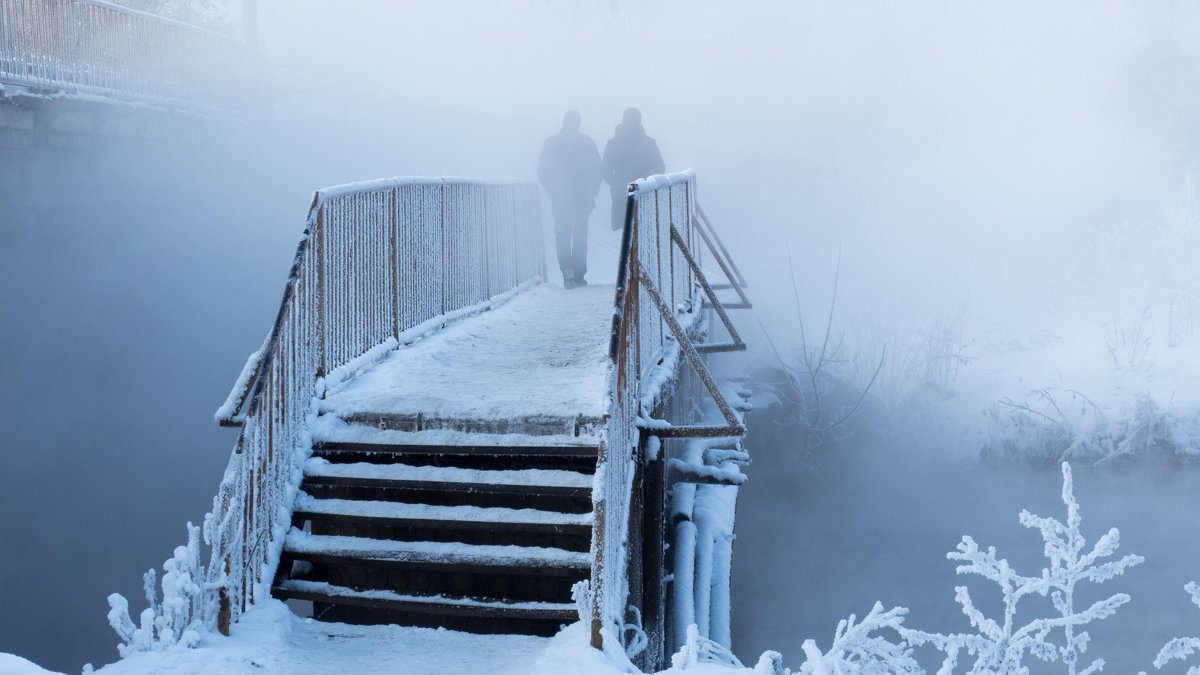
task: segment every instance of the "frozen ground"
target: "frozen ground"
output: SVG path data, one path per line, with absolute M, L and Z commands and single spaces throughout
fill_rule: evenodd
M 104 675 L 197 675 L 209 673 L 258 673 L 264 675 L 360 675 L 364 673 L 398 673 L 428 675 L 564 675 L 615 675 L 627 672 L 588 645 L 588 632 L 582 624 L 569 625 L 553 638 L 522 636 L 482 636 L 443 630 L 389 626 L 353 626 L 299 618 L 281 603 L 272 599 L 242 617 L 230 638 L 206 637 L 198 648 L 139 654 L 95 671 Z M 749 675 L 751 671 L 704 664 L 691 664 L 685 672 L 696 675 Z M 34 675 L 45 672 L 37 669 L 28 671 Z M 0 666 L 7 664 L 0 654 Z
M 137 655 L 96 671 L 105 675 L 144 674 L 178 675 L 222 672 L 235 673 L 349 675 L 374 672 L 438 674 L 483 673 L 506 675 L 573 672 L 583 674 L 616 672 L 598 652 L 588 649 L 580 626 L 553 639 L 519 636 L 476 636 L 451 631 L 385 626 L 352 626 L 301 619 L 280 602 L 271 601 L 242 617 L 230 638 L 207 637 L 197 649 Z
M 379 364 L 330 392 L 322 403 L 322 412 L 335 414 L 365 411 L 404 413 L 454 419 L 509 419 L 522 417 L 597 418 L 602 414 L 608 362 L 607 355 L 614 291 L 610 285 L 568 290 L 543 283 L 499 306 L 395 351 Z

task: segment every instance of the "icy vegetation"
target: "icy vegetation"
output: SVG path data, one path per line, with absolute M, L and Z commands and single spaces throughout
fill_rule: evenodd
M 1028 461 L 1037 464 L 1068 460 L 1097 464 L 1134 461 L 1157 457 L 1182 462 L 1194 461 L 1200 454 L 1200 410 L 1183 411 L 1163 406 L 1147 393 L 1135 394 L 1132 403 L 1120 407 L 1121 417 L 1113 421 L 1103 408 L 1083 393 L 1075 390 L 1053 390 L 1039 389 L 1020 400 L 1003 399 L 988 410 L 987 438 L 982 448 L 984 459 Z
M 156 587 L 157 576 L 154 569 L 148 570 L 144 576 L 144 590 L 147 606 L 140 614 L 139 623 L 135 623 L 130 615 L 128 600 L 115 592 L 108 597 L 109 606 L 108 621 L 121 640 L 117 650 L 123 658 L 136 653 L 163 650 L 173 646 L 192 647 L 198 643 L 202 635 L 208 632 L 205 622 L 205 609 L 201 584 L 204 577 L 204 569 L 200 564 L 200 529 L 188 522 L 188 545 L 175 548 L 173 557 L 164 563 L 161 583 L 162 597 L 160 601 Z
M 1160 669 L 1172 660 L 1185 660 L 1192 654 L 1200 650 L 1200 638 L 1189 637 L 1174 639 L 1164 645 L 1154 660 L 1154 667 Z M 1193 603 L 1200 608 L 1200 585 L 1190 581 L 1185 587 L 1190 596 Z M 1200 675 L 1200 666 L 1190 666 L 1186 675 Z
M 1091 642 L 1086 626 L 1110 617 L 1131 598 L 1120 592 L 1081 607 L 1076 605 L 1083 584 L 1103 584 L 1143 561 L 1140 555 L 1117 556 L 1121 537 L 1114 527 L 1090 544 L 1085 537 L 1070 464 L 1063 463 L 1061 498 L 1067 512 L 1064 520 L 1021 512 L 1019 523 L 1041 535 L 1045 565 L 1037 574 L 1021 574 L 993 547 L 983 548 L 967 535 L 947 557 L 958 563 L 957 574 L 979 576 L 997 586 L 1002 614 L 990 617 L 982 607 L 998 606 L 990 601 L 979 606 L 966 586 L 955 588 L 956 598 L 973 631 L 937 634 L 905 626 L 908 609 L 877 604 L 861 619 L 853 615 L 839 623 L 827 648 L 810 638 L 801 645 L 803 660 L 795 671 L 784 668 L 781 654 L 766 651 L 750 669 L 722 645 L 704 637 L 691 625 L 667 672 L 718 675 L 875 675 L 925 672 L 1016 675 L 1028 672 L 1033 661 L 1060 663 L 1069 675 L 1093 674 L 1103 669 L 1104 659 L 1084 659 Z M 198 672 L 199 665 L 233 667 L 270 663 L 265 672 L 292 672 L 327 664 L 307 648 L 322 623 L 297 617 L 281 604 L 270 600 L 246 615 L 229 638 L 223 638 L 195 623 L 198 529 L 189 526 L 189 544 L 164 566 L 163 600 L 156 600 L 154 572 L 146 574 L 148 607 L 138 627 L 130 620 L 125 599 L 113 596 L 110 618 L 123 639 L 122 656 L 132 657 L 100 671 L 110 673 L 155 671 Z M 402 639 L 412 664 L 445 673 L 462 666 L 472 671 L 551 673 L 570 664 L 574 672 L 589 674 L 631 672 L 623 654 L 602 654 L 587 646 L 585 626 L 578 622 L 551 639 L 511 636 L 482 637 L 450 632 L 382 626 L 357 628 L 340 625 L 335 632 L 354 641 L 340 640 L 338 649 L 352 649 L 332 672 L 352 672 L 355 659 L 367 657 L 373 645 Z M 1178 638 L 1165 646 L 1154 663 L 1157 667 L 1200 650 L 1200 638 Z M 439 644 L 469 649 L 451 662 Z M 174 645 L 195 646 L 195 650 L 148 654 Z M 1187 585 L 1194 601 L 1200 606 L 1200 585 Z M 301 651 L 311 662 L 298 666 Z M 483 644 L 488 640 L 498 641 L 492 649 Z M 922 664 L 931 658 L 937 669 Z
M 904 618 L 908 611 L 904 608 L 895 608 L 885 611 L 880 603 L 876 603 L 870 612 L 857 624 L 855 614 L 839 623 L 829 650 L 823 653 L 812 639 L 806 640 L 802 646 L 806 660 L 798 672 L 803 675 L 827 675 L 847 673 L 861 673 L 865 675 L 879 675 L 924 672 L 913 658 L 911 647 L 903 642 L 893 643 L 877 633 L 885 629 L 901 633 Z

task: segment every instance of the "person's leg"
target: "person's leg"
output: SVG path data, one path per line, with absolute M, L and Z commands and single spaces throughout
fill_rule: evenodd
M 581 285 L 586 285 L 584 278 L 587 272 L 588 239 L 589 211 L 580 210 L 575 216 L 572 225 L 573 244 L 572 251 L 572 266 L 575 272 L 575 281 Z
M 619 231 L 623 229 L 628 195 L 626 186 L 611 188 L 612 208 L 612 219 L 611 226 L 613 231 Z
M 572 242 L 573 232 L 572 221 L 569 214 L 562 209 L 553 209 L 556 250 L 559 267 L 563 274 L 564 286 L 571 287 L 575 278 L 574 262 L 572 252 Z

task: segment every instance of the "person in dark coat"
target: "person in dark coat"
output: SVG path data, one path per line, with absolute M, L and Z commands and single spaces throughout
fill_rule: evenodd
M 605 178 L 610 187 L 612 198 L 612 230 L 618 230 L 623 227 L 628 185 L 635 180 L 664 172 L 665 168 L 664 162 L 655 140 L 647 135 L 641 123 L 641 114 L 639 110 L 631 107 L 624 111 L 622 123 L 617 126 L 613 137 L 607 144 L 603 159 Z
M 594 141 L 580 132 L 581 116 L 576 110 L 564 113 L 562 130 L 545 141 L 539 158 L 538 171 L 539 181 L 550 198 L 555 225 L 557 256 L 566 289 L 586 285 L 588 220 L 595 205 L 595 198 L 602 181 L 602 168 L 600 156 Z

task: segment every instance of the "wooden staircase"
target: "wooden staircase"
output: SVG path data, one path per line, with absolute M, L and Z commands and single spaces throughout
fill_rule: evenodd
M 351 425 L 335 439 L 316 439 L 303 478 L 273 589 L 275 597 L 311 601 L 316 619 L 358 624 L 387 623 L 489 633 L 517 633 L 549 636 L 578 618 L 571 586 L 589 577 L 592 518 L 591 488 L 598 447 L 576 437 L 467 433 L 451 430 L 430 434 Z

